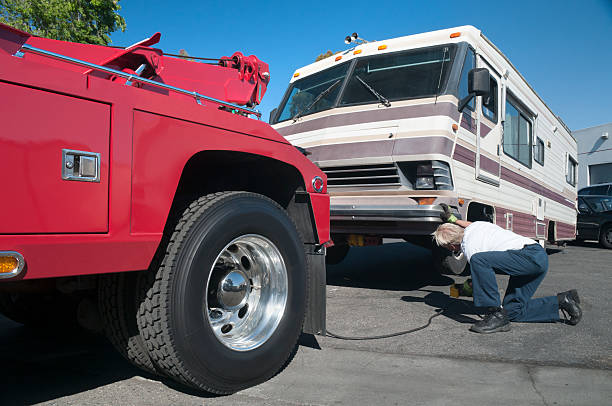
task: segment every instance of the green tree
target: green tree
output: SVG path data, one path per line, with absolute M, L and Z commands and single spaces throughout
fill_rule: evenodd
M 335 54 L 330 50 L 329 49 L 326 53 L 322 54 L 319 55 L 315 60 L 315 62 L 322 60 Z
M 109 34 L 119 29 L 125 31 L 126 24 L 124 18 L 118 14 L 120 9 L 119 0 L 0 0 L 0 21 L 19 29 L 29 32 L 34 35 L 74 42 L 107 45 L 111 43 Z

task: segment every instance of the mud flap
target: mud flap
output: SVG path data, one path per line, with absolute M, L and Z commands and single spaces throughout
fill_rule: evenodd
M 325 323 L 326 315 L 326 279 L 325 256 L 325 247 L 309 244 L 305 244 L 307 264 L 309 268 L 310 274 L 308 290 L 308 302 L 305 319 L 302 332 L 306 333 L 320 335 L 326 335 L 326 329 Z

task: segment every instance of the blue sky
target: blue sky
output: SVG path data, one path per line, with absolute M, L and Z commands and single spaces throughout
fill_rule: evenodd
M 550 1 L 425 1 L 287 1 L 223 2 L 185 0 L 172 2 L 160 1 L 124 0 L 120 2 L 127 24 L 126 31 L 112 34 L 113 45 L 127 46 L 160 31 L 163 37 L 158 47 L 169 53 L 176 53 L 183 47 L 193 56 L 214 57 L 229 56 L 236 50 L 248 55 L 253 54 L 270 65 L 271 81 L 260 108 L 266 120 L 270 111 L 280 102 L 291 76 L 296 68 L 313 62 L 317 55 L 328 50 L 336 51 L 346 49 L 343 38 L 354 31 L 367 40 L 379 40 L 468 24 L 476 26 L 502 50 L 555 113 L 573 130 L 612 122 L 612 0 Z

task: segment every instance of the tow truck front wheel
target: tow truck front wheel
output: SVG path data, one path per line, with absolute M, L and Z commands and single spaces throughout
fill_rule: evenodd
M 144 274 L 139 282 L 141 295 L 138 322 L 140 333 L 154 362 L 159 369 L 180 382 L 197 389 L 220 394 L 228 394 L 265 381 L 280 371 L 294 353 L 304 320 L 307 297 L 307 269 L 303 244 L 294 224 L 284 210 L 274 202 L 260 195 L 244 192 L 223 192 L 205 196 L 192 203 L 182 215 L 167 246 L 165 256 L 157 270 Z

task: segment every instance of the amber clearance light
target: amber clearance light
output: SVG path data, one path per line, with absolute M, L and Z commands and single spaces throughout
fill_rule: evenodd
M 24 259 L 22 255 L 16 252 L 10 251 L 0 251 L 0 278 L 10 278 L 15 276 L 19 274 L 23 269 L 25 265 Z

